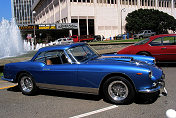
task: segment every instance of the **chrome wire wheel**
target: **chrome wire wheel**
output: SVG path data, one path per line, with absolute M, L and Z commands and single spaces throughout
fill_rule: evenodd
M 27 93 L 30 93 L 32 91 L 34 86 L 31 78 L 27 76 L 23 76 L 20 81 L 20 85 L 22 90 Z
M 113 100 L 117 101 L 121 101 L 127 98 L 129 91 L 127 85 L 122 81 L 114 81 L 110 83 L 108 87 L 108 93 Z

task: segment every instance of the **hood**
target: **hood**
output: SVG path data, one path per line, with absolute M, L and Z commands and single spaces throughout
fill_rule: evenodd
M 125 56 L 111 55 L 103 55 L 93 60 L 88 61 L 88 64 L 95 64 L 99 65 L 97 64 L 110 65 L 117 65 L 121 66 L 119 65 L 127 66 L 131 66 L 135 67 L 136 66 L 140 67 L 149 68 L 149 64 L 148 64 L 145 62 L 137 60 L 132 57 Z
M 111 55 L 102 55 L 102 56 L 97 59 L 100 60 L 105 60 L 118 61 L 129 62 L 133 61 L 133 58 L 131 57 L 125 56 Z
M 143 62 L 144 64 L 144 62 L 151 65 L 155 65 L 155 58 L 153 57 L 140 55 L 136 55 L 122 54 L 107 54 L 105 55 L 104 55 L 100 58 L 104 57 L 102 58 L 110 58 L 111 60 L 114 59 L 115 60 L 117 60 L 121 61 L 119 60 L 126 61 L 124 60 L 129 61 L 140 61 L 142 63 Z

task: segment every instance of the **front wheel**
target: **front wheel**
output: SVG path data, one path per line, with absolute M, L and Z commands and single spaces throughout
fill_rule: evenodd
M 120 76 L 115 76 L 110 78 L 104 83 L 103 90 L 105 100 L 106 100 L 112 103 L 117 104 L 128 104 L 132 102 L 134 98 L 135 94 L 135 91 L 133 87 L 129 81 L 125 78 Z
M 36 92 L 37 88 L 35 83 L 31 75 L 25 73 L 20 75 L 18 83 L 19 87 L 23 94 L 28 95 L 34 95 Z

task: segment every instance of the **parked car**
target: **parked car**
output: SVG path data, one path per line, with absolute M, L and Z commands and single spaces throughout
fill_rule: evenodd
M 6 64 L 4 68 L 4 76 L 3 80 L 6 80 L 11 82 L 18 83 L 19 86 L 23 94 L 30 95 L 35 93 L 38 88 L 66 91 L 85 93 L 100 95 L 104 96 L 104 100 L 105 99 L 115 104 L 124 104 L 132 102 L 132 101 L 137 93 L 158 93 L 164 86 L 164 75 L 163 71 L 154 64 L 154 57 L 149 57 L 137 55 L 117 55 L 113 54 L 101 55 L 95 51 L 88 45 L 84 43 L 73 43 L 75 44 L 60 45 L 42 48 L 38 51 L 32 59 L 28 61 L 15 63 Z
M 56 46 L 58 44 L 69 43 L 73 43 L 73 39 L 69 37 L 65 38 L 60 38 L 56 40 L 53 42 Z
M 153 36 L 157 33 L 155 32 L 150 31 L 152 30 L 144 30 L 140 31 L 138 34 L 134 34 L 134 38 L 140 39 L 145 38 L 152 36 Z
M 149 38 L 143 40 L 133 45 L 131 45 L 117 52 L 119 54 L 136 54 L 141 55 L 152 56 L 156 58 L 156 61 L 176 61 L 176 34 L 163 34 L 161 35 L 156 35 Z
M 102 41 L 106 38 L 102 35 L 95 35 L 94 37 L 94 41 Z
M 92 42 L 94 39 L 92 35 L 82 35 L 80 36 L 74 35 L 70 37 L 73 38 L 73 42 Z

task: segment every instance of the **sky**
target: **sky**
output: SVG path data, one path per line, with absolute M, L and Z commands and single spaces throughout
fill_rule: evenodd
M 0 21 L 1 21 L 3 17 L 8 20 L 11 20 L 12 16 L 11 11 L 11 0 L 0 0 Z

